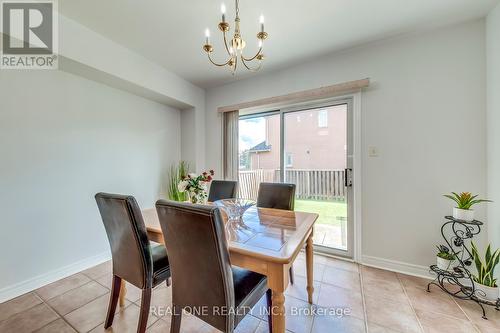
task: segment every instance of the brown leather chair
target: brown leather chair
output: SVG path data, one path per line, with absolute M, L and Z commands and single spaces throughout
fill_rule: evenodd
M 123 279 L 142 290 L 141 309 L 137 332 L 142 333 L 146 331 L 148 316 L 150 309 L 150 304 L 152 288 L 165 281 L 169 285 L 168 280 L 170 276 L 170 267 L 165 246 L 149 241 L 140 208 L 134 197 L 114 194 L 98 193 L 95 197 L 106 231 L 112 252 L 113 274 L 112 287 L 108 311 L 104 327 L 106 329 L 112 325 Z
M 211 183 L 209 192 L 208 201 L 213 202 L 217 200 L 226 199 L 236 198 L 237 186 L 237 181 L 217 180 L 213 180 Z
M 296 184 L 278 183 L 266 183 L 262 182 L 264 183 L 260 183 L 259 188 L 257 202 L 257 207 L 266 208 L 270 208 L 287 210 L 294 211 Z M 294 283 L 294 275 L 293 266 L 291 266 L 289 272 L 291 285 Z
M 172 294 L 173 312 L 171 322 L 171 333 L 179 333 L 183 309 L 192 309 L 191 313 L 207 323 L 220 330 L 227 333 L 233 332 L 235 328 L 262 296 L 266 293 L 269 315 L 271 307 L 271 292 L 267 286 L 267 278 L 263 275 L 243 269 L 231 266 L 223 219 L 218 208 L 211 206 L 194 205 L 163 200 L 159 200 L 156 205 L 158 215 L 169 257 L 171 268 L 173 284 Z M 271 333 L 272 325 L 271 316 L 269 316 L 269 328 Z

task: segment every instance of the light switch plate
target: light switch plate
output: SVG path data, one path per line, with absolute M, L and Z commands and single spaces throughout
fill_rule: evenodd
M 369 146 L 371 147 L 368 147 L 368 156 L 371 157 L 377 157 L 379 156 L 379 152 L 377 147 L 373 146 Z

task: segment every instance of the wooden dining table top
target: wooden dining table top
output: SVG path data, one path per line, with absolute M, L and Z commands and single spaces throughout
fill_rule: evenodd
M 318 217 L 318 214 L 303 212 L 264 208 L 252 207 L 245 212 L 240 223 L 233 223 L 228 226 L 226 214 L 222 214 L 226 227 L 226 234 L 228 238 L 228 244 L 230 253 L 236 253 L 248 256 L 257 257 L 266 261 L 287 264 L 291 263 L 295 258 L 302 247 L 306 239 L 311 235 L 314 224 Z M 162 234 L 158 216 L 155 208 L 143 209 L 143 217 L 148 233 Z

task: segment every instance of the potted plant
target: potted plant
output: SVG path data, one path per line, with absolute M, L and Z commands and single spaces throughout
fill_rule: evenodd
M 494 271 L 500 260 L 500 249 L 497 249 L 493 254 L 491 251 L 491 245 L 488 245 L 483 262 L 476 245 L 472 241 L 471 245 L 472 255 L 477 271 L 477 275 L 472 274 L 473 280 L 476 284 L 476 296 L 491 301 L 497 301 L 499 297 L 499 289 L 496 283 L 498 281 L 494 277 Z
M 178 184 L 178 190 L 181 192 L 187 192 L 190 202 L 194 204 L 206 204 L 208 197 L 207 188 L 208 190 L 208 185 L 212 180 L 214 174 L 214 170 L 210 170 L 199 175 L 191 173 L 184 177 Z
M 453 208 L 453 216 L 456 220 L 460 220 L 470 222 L 474 220 L 474 210 L 470 209 L 473 205 L 483 202 L 491 202 L 490 200 L 482 199 L 477 199 L 478 195 L 473 195 L 469 192 L 463 192 L 459 194 L 453 192 L 450 194 L 443 195 L 446 197 L 454 201 L 458 205 Z
M 451 252 L 449 248 L 443 245 L 438 245 L 440 246 L 437 246 L 438 251 L 437 256 L 437 267 L 442 270 L 446 271 L 450 269 L 453 263 L 456 258 L 455 254 Z
M 184 161 L 180 161 L 177 165 L 171 165 L 169 173 L 169 177 L 168 198 L 171 200 L 181 202 L 187 200 L 187 193 L 179 190 L 178 186 L 179 182 L 185 178 L 188 173 L 189 167 L 188 163 Z

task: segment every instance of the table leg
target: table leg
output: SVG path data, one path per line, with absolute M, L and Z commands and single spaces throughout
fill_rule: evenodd
M 306 244 L 306 256 L 307 278 L 307 286 L 308 300 L 309 304 L 313 304 L 313 294 L 314 290 L 313 281 L 314 281 L 313 276 L 313 256 L 314 258 L 313 249 L 313 232 L 311 232 L 311 234 L 308 238 Z
M 285 333 L 285 321 L 286 323 L 285 316 L 285 297 L 283 292 L 275 291 L 273 289 L 272 298 L 272 317 L 273 333 Z
M 125 300 L 127 291 L 126 287 L 126 283 L 125 280 L 122 280 L 122 284 L 121 284 L 119 300 L 120 307 L 124 307 L 125 305 Z
M 285 318 L 286 313 L 285 308 L 285 298 L 284 293 L 288 285 L 289 280 L 288 273 L 289 268 L 284 265 L 280 264 L 268 264 L 268 285 L 272 292 L 272 306 L 271 311 L 272 317 L 273 333 L 285 333 Z

